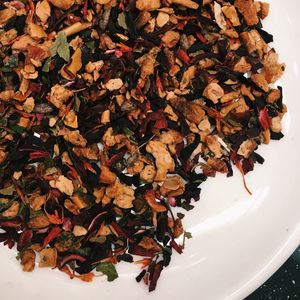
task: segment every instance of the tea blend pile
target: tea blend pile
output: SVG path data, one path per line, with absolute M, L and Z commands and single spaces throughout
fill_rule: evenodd
M 217 173 L 233 176 L 232 165 L 243 175 L 253 170 L 255 163 L 263 163 L 264 159 L 255 152 L 258 146 L 283 137 L 281 124 L 286 108 L 282 101 L 282 88 L 273 85 L 284 71 L 284 65 L 278 62 L 278 54 L 268 44 L 273 41 L 272 35 L 262 29 L 261 19 L 267 18 L 269 10 L 267 3 L 244 0 L 213 1 L 209 0 L 46 0 L 40 1 L 25 0 L 0 2 L 0 241 L 11 248 L 16 245 L 20 262 L 26 272 L 33 271 L 36 259 L 41 267 L 56 268 L 74 277 L 90 282 L 96 274 L 104 274 L 110 282 L 118 277 L 115 266 L 119 261 L 134 262 L 142 270 L 135 280 L 145 282 L 151 292 L 155 289 L 162 270 L 169 265 L 173 250 L 182 254 L 185 239 L 193 237 L 183 230 L 182 220 L 185 212 L 192 209 L 200 197 L 200 184 Z

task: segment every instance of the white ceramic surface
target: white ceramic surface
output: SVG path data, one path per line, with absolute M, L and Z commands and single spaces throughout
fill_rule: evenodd
M 188 241 L 183 255 L 174 254 L 170 266 L 163 272 L 156 291 L 148 295 L 145 285 L 135 283 L 134 278 L 139 271 L 136 265 L 123 263 L 117 266 L 121 278 L 109 284 L 104 278 L 98 278 L 92 283 L 84 283 L 77 280 L 71 280 L 59 271 L 39 270 L 29 274 L 24 274 L 15 259 L 16 253 L 0 246 L 0 299 L 19 300 L 39 299 L 48 300 L 60 299 L 73 300 L 126 299 L 130 300 L 147 299 L 156 299 L 223 300 L 242 299 L 258 287 L 279 268 L 282 263 L 290 256 L 300 242 L 300 142 L 299 138 L 300 128 L 300 83 L 299 79 L 300 65 L 300 0 L 271 0 L 271 16 L 264 22 L 265 28 L 275 35 L 275 49 L 280 53 L 280 58 L 287 63 L 287 70 L 280 83 L 284 86 L 284 99 L 288 106 L 289 112 L 285 120 L 285 139 L 265 147 L 260 148 L 259 152 L 267 159 L 263 166 L 257 166 L 254 172 L 247 176 L 248 184 L 254 195 L 250 198 L 243 188 L 241 178 L 236 171 L 234 178 L 228 179 L 221 176 L 207 181 L 203 186 L 202 198 L 195 209 L 184 219 L 187 230 L 192 232 L 194 238 Z

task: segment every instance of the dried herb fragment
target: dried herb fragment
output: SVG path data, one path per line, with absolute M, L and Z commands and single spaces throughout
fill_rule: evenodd
M 97 265 L 96 270 L 97 271 L 102 273 L 107 276 L 107 279 L 109 282 L 113 281 L 118 278 L 118 274 L 116 270 L 114 265 L 111 263 L 101 263 Z

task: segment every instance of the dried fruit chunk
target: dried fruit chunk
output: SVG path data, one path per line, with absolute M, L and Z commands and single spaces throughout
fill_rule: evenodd
M 76 146 L 78 146 L 85 147 L 87 143 L 86 139 L 80 134 L 79 130 L 68 130 L 63 136 L 65 140 L 71 143 Z
M 78 118 L 76 114 L 72 109 L 71 111 L 69 111 L 65 117 L 64 122 L 66 126 L 70 127 L 75 129 L 78 128 Z
M 146 149 L 146 151 L 150 153 L 154 156 L 157 169 L 157 172 L 155 177 L 155 181 L 163 181 L 167 178 L 166 177 L 168 171 L 173 171 L 175 166 L 174 161 L 170 154 L 166 149 L 163 143 L 159 141 L 151 141 L 147 144 Z
M 42 0 L 44 1 L 39 1 L 36 5 L 36 14 L 43 24 L 45 24 L 50 16 L 51 14 L 51 8 L 47 0 Z
M 86 208 L 88 205 L 84 198 L 81 196 L 77 194 L 75 194 L 71 197 L 71 201 L 77 206 L 79 210 L 82 209 Z
M 180 89 L 183 90 L 187 87 L 188 87 L 192 80 L 193 79 L 195 78 L 196 72 L 196 68 L 195 66 L 191 66 L 184 72 L 180 83 Z
M 15 95 L 15 92 L 12 90 L 8 90 L 0 92 L 0 100 L 3 101 L 9 101 L 13 99 Z
M 13 218 L 17 216 L 19 212 L 20 207 L 19 202 L 15 201 L 13 201 L 10 207 L 4 211 L 1 215 L 6 218 Z
M 75 76 L 76 78 L 77 73 L 82 67 L 82 52 L 80 48 L 77 48 L 71 58 L 71 61 L 66 67 L 62 68 L 61 73 L 61 74 L 65 79 L 70 80 L 74 79 Z
M 58 0 L 46 0 L 48 1 L 56 7 L 61 8 L 59 9 L 67 10 L 72 6 L 74 5 L 75 1 L 76 0 L 62 0 L 64 1 Z
M 28 227 L 34 229 L 39 229 L 44 228 L 49 226 L 50 224 L 48 217 L 45 215 L 39 215 L 41 216 L 37 216 L 30 219 L 28 223 Z
M 225 162 L 220 159 L 214 158 L 209 158 L 207 161 L 208 165 L 216 171 L 222 173 L 227 174 L 228 172 L 228 168 Z
M 61 191 L 61 192 L 66 194 L 70 196 L 73 194 L 74 188 L 72 181 L 65 177 L 66 176 L 61 175 L 55 180 L 51 180 L 49 183 L 51 187 L 56 188 Z
M 34 251 L 30 249 L 26 249 L 22 254 L 21 260 L 21 264 L 23 267 L 23 271 L 26 272 L 30 272 L 34 270 L 35 266 L 35 260 L 36 256 Z
M 9 20 L 15 16 L 16 12 L 14 9 L 10 8 L 6 8 L 6 9 L 0 11 L 0 26 L 2 26 L 6 24 Z
M 161 247 L 155 242 L 155 240 L 146 236 L 145 237 L 144 236 L 140 242 L 139 242 L 138 246 L 142 247 L 143 248 L 148 250 L 152 250 L 156 252 L 160 252 L 161 251 Z
M 183 194 L 185 190 L 185 184 L 181 177 L 177 176 L 173 176 L 171 177 L 167 177 L 163 184 L 160 188 L 160 191 L 163 196 L 174 197 L 176 197 Z
M 88 231 L 82 226 L 76 225 L 75 225 L 73 229 L 73 232 L 74 236 L 78 237 L 86 235 Z
M 167 211 L 166 207 L 161 204 L 160 203 L 156 201 L 155 194 L 153 190 L 149 190 L 145 193 L 144 197 L 149 206 L 151 207 L 153 211 L 158 212 L 163 212 Z
M 64 103 L 71 97 L 75 94 L 74 93 L 64 87 L 57 84 L 51 88 L 50 101 L 52 104 L 58 108 L 61 108 Z
M 227 5 L 222 7 L 222 11 L 226 17 L 230 20 L 233 26 L 240 26 L 240 22 L 236 9 L 233 5 Z
M 177 110 L 183 114 L 189 121 L 194 123 L 199 124 L 205 115 L 205 111 L 201 108 L 201 106 L 196 103 L 186 101 L 186 99 L 177 97 L 170 100 L 171 105 Z
M 10 30 L 2 32 L 0 35 L 0 43 L 5 46 L 10 44 L 17 36 L 17 31 L 14 29 L 10 29 Z
M 145 181 L 149 183 L 152 183 L 154 180 L 156 176 L 156 171 L 155 167 L 151 165 L 148 165 L 141 171 L 140 176 L 141 180 Z
M 118 90 L 119 89 L 123 86 L 123 81 L 119 78 L 115 78 L 117 79 L 111 79 L 105 84 L 105 88 L 106 88 L 110 91 Z
M 253 140 L 251 139 L 247 139 L 249 140 L 244 141 L 239 148 L 237 154 L 242 156 L 246 158 L 250 158 L 249 157 L 256 148 L 257 147 L 257 143 Z
M 265 53 L 267 53 L 268 49 L 268 46 L 260 35 L 257 30 L 254 29 L 248 32 L 243 32 L 240 34 L 240 38 L 243 44 L 245 44 L 250 54 L 256 51 L 257 51 L 260 57 L 262 58 Z
M 161 4 L 160 0 L 150 0 L 152 1 L 144 0 L 137 0 L 136 3 L 136 8 L 141 11 L 151 11 L 156 10 L 160 8 Z
M 203 95 L 207 98 L 211 100 L 214 104 L 217 104 L 220 98 L 222 98 L 224 95 L 224 91 L 220 85 L 216 83 L 210 83 L 205 89 Z
M 49 249 L 44 249 L 40 251 L 40 259 L 39 266 L 40 268 L 44 268 L 47 267 L 52 268 L 56 267 L 57 261 L 57 252 L 56 248 L 47 248 Z
M 42 195 L 35 194 L 33 195 L 29 198 L 30 208 L 35 211 L 39 211 L 41 209 L 42 205 L 44 205 L 46 201 L 46 196 Z
M 250 25 L 256 25 L 259 21 L 257 14 L 256 6 L 255 5 L 253 0 L 235 0 L 234 3 L 235 6 L 238 10 L 244 17 L 247 24 Z
M 108 184 L 111 184 L 115 182 L 117 177 L 115 173 L 111 172 L 109 168 L 106 166 L 101 166 L 101 170 L 100 179 L 99 177 L 100 182 Z
M 193 1 L 189 0 L 171 0 L 167 1 L 170 2 L 174 4 L 186 7 L 192 9 L 198 9 L 199 5 L 199 4 Z
M 162 143 L 167 145 L 171 145 L 173 144 L 175 145 L 180 143 L 183 141 L 183 137 L 181 133 L 175 130 L 172 130 L 172 129 L 162 133 L 159 138 Z
M 179 42 L 180 38 L 180 34 L 178 32 L 170 30 L 171 31 L 168 31 L 163 35 L 161 39 L 163 43 L 166 47 L 171 48 L 175 47 L 175 45 Z
M 256 2 L 256 5 L 257 3 L 259 7 L 258 14 L 261 19 L 264 19 L 269 15 L 270 5 L 269 3 L 258 1 L 260 2 Z
M 224 16 L 222 12 L 222 8 L 220 4 L 216 2 L 214 2 L 214 13 L 216 21 L 216 22 L 221 29 L 226 30 L 227 28 L 227 24 Z
M 158 27 L 162 27 L 168 23 L 170 19 L 170 18 L 169 14 L 163 12 L 159 12 L 157 17 L 156 19 L 156 23 Z
M 273 118 L 272 117 L 271 124 L 271 130 L 276 133 L 280 133 L 282 130 L 281 118 L 278 116 Z
M 248 63 L 245 57 L 241 57 L 238 62 L 234 65 L 233 70 L 233 71 L 241 73 L 245 73 L 250 72 L 252 68 L 251 64 Z
M 114 198 L 114 204 L 121 208 L 126 209 L 132 208 L 133 206 L 133 200 L 135 199 L 134 194 L 134 190 L 128 186 L 125 185 L 116 180 L 114 184 L 107 187 L 106 190 L 105 194 L 110 200 Z
M 94 145 L 90 145 L 83 148 L 81 147 L 75 147 L 74 146 L 73 151 L 77 156 L 81 156 L 91 160 L 97 160 L 99 157 L 99 150 L 96 144 L 92 144 Z
M 268 83 L 265 78 L 263 74 L 254 74 L 251 76 L 251 80 L 259 87 L 266 92 L 268 92 L 270 88 L 269 87 Z
M 269 83 L 275 83 L 282 75 L 284 71 L 286 65 L 278 63 L 279 56 L 278 55 L 275 51 L 271 50 L 264 58 L 264 66 L 262 72 L 268 84 Z
M 208 137 L 207 135 L 206 142 L 208 147 L 214 154 L 216 158 L 219 158 L 223 156 L 222 150 L 221 148 L 221 144 L 220 144 L 218 139 L 216 135 L 209 135 Z

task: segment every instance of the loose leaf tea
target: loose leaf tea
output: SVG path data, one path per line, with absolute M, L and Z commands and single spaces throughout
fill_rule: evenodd
M 234 164 L 242 176 L 246 190 L 250 193 L 244 175 L 253 170 L 255 162 L 262 164 L 264 160 L 256 151 L 258 146 L 283 137 L 281 122 L 286 110 L 281 87 L 271 87 L 283 73 L 284 67 L 274 49 L 268 44 L 273 41 L 273 36 L 262 29 L 261 20 L 267 17 L 269 10 L 268 3 L 250 0 L 205 1 L 193 0 L 23 0 L 25 1 L 0 1 L 0 241 L 10 248 L 16 246 L 20 262 L 26 272 L 33 271 L 38 256 L 39 267 L 56 268 L 73 278 L 91 282 L 96 274 L 106 276 L 109 282 L 118 278 L 116 264 L 122 261 L 135 264 L 143 269 L 135 280 L 144 282 L 153 291 L 162 272 L 170 263 L 173 250 L 181 255 L 192 234 L 183 230 L 184 219 L 200 200 L 201 183 L 219 173 L 232 177 Z

